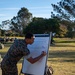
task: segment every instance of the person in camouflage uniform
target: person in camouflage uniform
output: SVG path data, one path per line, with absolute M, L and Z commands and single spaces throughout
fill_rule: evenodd
M 28 48 L 27 47 L 28 44 L 32 44 L 34 41 L 34 35 L 32 33 L 28 33 L 25 35 L 25 39 L 16 39 L 12 45 L 9 49 L 5 56 L 4 57 L 1 63 L 2 75 L 18 75 L 18 71 L 17 66 L 18 61 L 24 56 L 26 56 L 30 54 L 30 52 Z M 31 57 L 27 59 L 27 56 L 26 58 L 29 62 L 34 63 L 47 54 L 45 53 L 47 52 L 42 52 L 42 54 L 34 59 Z

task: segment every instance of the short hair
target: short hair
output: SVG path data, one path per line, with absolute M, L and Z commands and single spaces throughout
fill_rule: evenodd
M 26 33 L 25 36 L 25 38 L 31 39 L 32 36 L 33 38 L 33 33 Z

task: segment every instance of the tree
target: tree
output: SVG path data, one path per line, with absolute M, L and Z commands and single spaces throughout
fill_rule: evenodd
M 53 19 L 49 19 L 37 18 L 33 18 L 33 21 L 27 26 L 26 27 L 24 30 L 24 33 L 28 32 L 28 31 L 33 33 L 37 33 L 35 34 L 40 33 L 47 33 L 54 32 L 58 33 L 59 31 L 59 24 L 57 20 Z
M 38 18 L 34 17 L 31 23 L 27 26 L 26 27 L 24 30 L 24 33 L 28 32 L 28 31 L 33 33 L 37 33 L 35 34 L 40 33 L 44 33 L 45 31 L 45 25 L 44 27 L 45 23 L 43 18 Z
M 21 35 L 23 34 L 23 30 L 28 24 L 29 23 L 30 23 L 32 19 L 32 15 L 28 10 L 28 9 L 24 7 L 22 8 L 18 11 L 16 18 L 15 15 L 11 20 L 11 25 L 12 23 L 11 29 L 17 32 Z
M 57 14 L 55 14 L 52 12 L 51 11 L 51 16 L 52 18 L 56 18 L 59 19 L 61 24 L 65 23 L 63 24 L 67 27 L 68 31 L 66 34 L 68 34 L 65 36 L 73 37 L 75 34 L 74 35 L 75 31 L 72 31 L 73 28 L 75 28 L 75 21 L 74 23 L 75 19 L 75 0 L 62 0 L 56 4 L 52 4 L 52 6 L 55 12 L 56 10 Z M 72 35 L 71 36 L 71 34 L 72 34 Z
M 6 20 L 1 22 L 3 23 L 0 25 L 0 28 L 5 30 L 8 29 L 5 27 L 8 27 L 9 30 L 10 29 L 11 23 L 11 21 L 10 20 Z
M 62 19 L 69 20 L 74 20 L 75 18 L 75 0 L 61 0 L 61 1 L 56 4 L 58 5 L 52 4 L 52 6 L 55 12 L 56 11 L 58 14 L 56 16 L 62 18 Z M 52 11 L 52 15 L 54 15 L 55 16 L 54 14 L 53 13 Z

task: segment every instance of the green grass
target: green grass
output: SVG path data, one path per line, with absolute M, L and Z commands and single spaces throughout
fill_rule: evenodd
M 65 38 L 54 38 L 55 42 L 54 44 L 56 45 L 50 46 L 49 50 L 48 63 L 47 61 L 48 66 L 52 66 L 54 70 L 54 74 L 52 75 L 75 75 L 75 39 Z M 4 49 L 0 49 L 0 53 L 2 56 L 3 58 L 6 53 L 9 47 L 10 45 L 11 47 L 11 43 L 7 43 L 9 44 L 5 44 L 5 48 Z M 20 73 L 20 71 L 22 67 L 22 60 L 24 59 L 21 59 L 17 65 L 18 65 L 18 70 Z

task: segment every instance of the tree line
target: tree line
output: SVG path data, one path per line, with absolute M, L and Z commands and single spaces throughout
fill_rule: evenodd
M 56 33 L 56 37 L 71 37 L 71 38 L 75 37 L 75 20 L 74 22 L 75 15 L 74 17 L 75 13 L 74 13 L 75 11 L 73 10 L 75 5 L 74 3 L 75 1 L 73 0 L 63 0 L 63 1 L 61 0 L 61 1 L 56 4 L 58 5 L 52 4 L 54 11 L 58 12 L 56 13 L 58 14 L 53 14 L 55 13 L 51 12 L 51 18 L 47 19 L 48 18 L 37 17 L 33 17 L 32 15 L 27 8 L 23 7 L 18 11 L 17 16 L 15 16 L 10 20 L 2 21 L 2 24 L 0 24 L 0 29 L 1 27 L 0 31 L 0 35 L 6 35 L 5 30 L 2 30 L 2 28 L 6 25 L 8 25 L 10 30 L 13 31 L 11 32 L 9 32 L 10 37 L 11 35 L 11 33 L 12 33 L 12 36 L 16 35 L 17 36 L 22 36 L 27 32 L 32 32 L 37 34 L 38 33 L 49 33 L 51 32 Z M 65 10 L 65 14 L 64 12 Z

